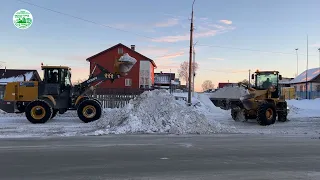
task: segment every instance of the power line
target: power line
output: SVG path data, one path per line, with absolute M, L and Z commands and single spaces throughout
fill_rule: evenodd
M 248 70 L 223 70 L 209 69 L 200 69 L 202 70 L 211 71 L 219 73 L 228 73 L 226 74 L 230 73 L 234 74 L 243 73 L 248 73 Z
M 21 0 L 17 0 L 17 1 L 31 5 L 36 7 L 50 11 L 56 13 L 66 16 L 67 16 L 80 20 L 93 24 L 100 26 L 106 27 L 112 29 L 113 29 L 124 32 L 133 34 L 137 36 L 143 37 L 148 39 L 157 40 L 156 38 L 150 37 L 133 32 L 118 28 L 103 24 L 98 23 L 94 21 L 89 20 L 79 17 L 69 14 L 58 11 L 48 8 L 32 3 L 25 1 Z M 226 47 L 214 45 L 198 44 L 198 46 L 209 47 L 221 48 L 233 50 L 240 50 L 245 51 L 260 52 L 267 53 L 280 54 L 293 55 L 297 55 L 294 53 L 280 52 L 270 51 L 266 51 L 251 49 L 244 48 L 230 47 Z M 170 54 L 166 54 L 159 56 L 153 58 L 160 58 L 168 55 L 172 55 L 172 53 Z M 176 42 L 169 42 L 172 43 L 178 43 Z M 317 56 L 315 55 L 308 55 L 311 56 Z M 298 54 L 301 55 L 306 55 L 304 54 Z
M 20 0 L 16 0 L 23 3 L 24 3 L 40 8 L 53 12 L 63 15 L 67 16 L 80 20 L 97 25 L 113 29 L 125 32 L 134 34 L 138 36 L 150 39 L 157 40 L 154 38 L 146 36 L 136 33 L 129 31 L 114 27 L 108 25 L 102 24 L 89 20 L 79 17 L 69 14 L 58 11 L 52 9 L 37 5 L 33 3 L 28 2 Z
M 297 55 L 294 53 L 280 52 L 270 51 L 266 51 L 251 49 L 242 48 L 232 47 L 226 47 L 214 45 L 212 45 L 198 44 L 198 46 L 209 47 L 223 48 L 225 49 L 238 50 L 249 51 L 260 52 L 267 53 L 282 54 L 293 55 Z M 315 55 L 308 55 L 311 56 L 317 56 Z M 304 54 L 299 54 L 302 55 L 306 55 Z

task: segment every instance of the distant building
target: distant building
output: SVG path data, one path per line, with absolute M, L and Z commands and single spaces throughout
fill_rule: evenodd
M 114 63 L 116 59 L 121 57 L 123 54 L 127 53 L 138 61 L 136 63 L 126 77 L 121 78 L 117 80 L 112 83 L 109 81 L 104 82 L 98 87 L 105 88 L 135 89 L 146 88 L 152 88 L 154 84 L 154 70 L 156 66 L 155 62 L 151 59 L 143 55 L 136 51 L 136 46 L 132 44 L 130 48 L 120 43 L 116 45 L 109 48 L 86 59 L 90 64 L 90 75 L 95 67 L 94 63 L 99 64 L 111 72 L 114 72 Z M 100 73 L 96 71 L 95 70 L 94 74 Z
M 320 69 L 318 68 L 315 68 L 305 71 L 289 82 L 290 86 L 295 88 L 295 90 L 297 98 L 304 99 L 309 99 L 320 98 Z M 308 85 L 306 89 L 306 84 Z M 306 79 L 307 77 L 307 81 Z
M 228 86 L 238 86 L 238 83 L 219 83 L 218 86 L 218 88 L 222 88 Z
M 157 89 L 166 89 L 168 90 L 172 88 L 172 86 L 176 84 L 175 79 L 175 73 L 163 73 L 162 71 L 159 73 L 154 73 L 154 88 Z M 179 83 L 180 85 L 180 82 Z

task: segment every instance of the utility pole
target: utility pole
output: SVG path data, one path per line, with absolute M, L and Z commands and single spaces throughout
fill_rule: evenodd
M 248 84 L 249 82 L 248 86 L 250 89 L 251 85 L 251 77 L 250 79 L 251 70 L 249 69 Z
M 195 49 L 193 49 L 193 68 L 192 66 L 193 71 L 192 76 L 193 74 L 193 84 L 192 82 L 193 86 L 193 90 L 192 93 L 193 91 L 192 95 L 194 98 L 194 92 L 195 86 L 194 88 L 195 84 Z
M 191 79 L 192 71 L 192 57 L 193 41 L 193 9 L 195 0 L 194 0 L 192 6 L 191 22 L 190 29 L 190 42 L 189 59 L 189 74 L 188 79 L 189 83 L 187 84 L 189 84 L 188 91 L 188 105 L 191 106 L 191 83 L 192 77 Z
M 296 76 L 298 76 L 299 75 L 298 70 L 299 65 L 298 64 L 298 51 L 297 53 L 298 49 L 299 48 L 294 49 L 296 50 L 297 62 L 297 72 Z
M 308 34 L 307 36 L 307 60 L 306 75 L 306 99 L 308 99 Z

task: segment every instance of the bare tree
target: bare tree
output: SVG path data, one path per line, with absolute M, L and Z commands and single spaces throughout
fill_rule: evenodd
M 238 83 L 239 86 L 243 85 L 248 86 L 249 85 L 249 81 L 246 79 L 243 80 L 239 82 Z
M 188 88 L 188 84 L 187 81 L 188 83 L 189 73 L 189 62 L 187 61 L 182 62 L 180 65 L 180 69 L 179 67 L 178 72 L 179 78 L 180 78 L 186 82 L 186 85 Z M 198 63 L 194 62 L 196 63 L 193 63 L 192 72 L 196 73 L 196 72 L 198 68 Z
M 202 87 L 203 91 L 205 91 L 209 89 L 214 89 L 214 85 L 211 80 L 207 80 L 203 82 Z

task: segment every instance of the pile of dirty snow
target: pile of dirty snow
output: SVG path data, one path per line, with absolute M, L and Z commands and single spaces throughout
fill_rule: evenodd
M 234 86 L 229 86 L 218 89 L 216 92 L 215 92 L 210 95 L 210 97 L 215 98 L 231 98 L 238 99 L 242 96 L 248 94 L 248 90 L 242 87 Z
M 108 109 L 104 111 L 105 116 L 91 124 L 98 129 L 94 134 L 108 134 L 113 133 L 117 134 L 138 133 L 159 133 L 182 134 L 205 134 L 220 131 L 220 126 L 217 124 L 214 125 L 210 124 L 205 115 L 194 106 L 187 106 L 185 101 L 181 101 L 175 100 L 174 96 L 165 90 L 154 90 L 152 91 L 148 91 L 133 99 L 124 107 L 119 109 Z

